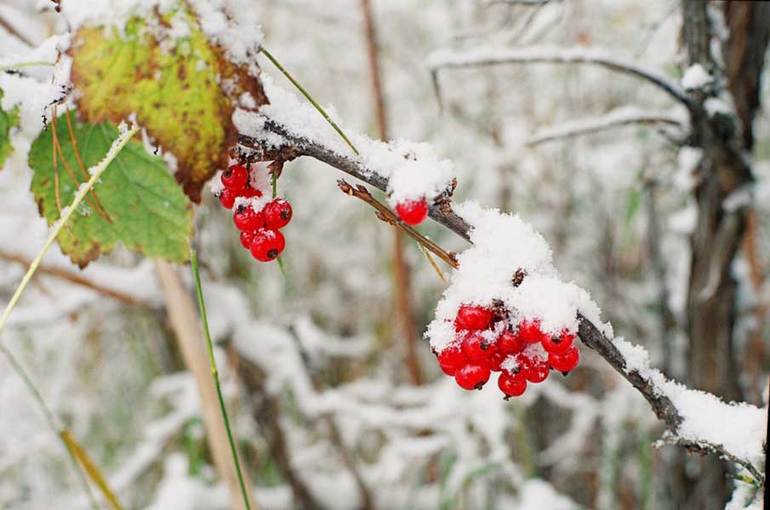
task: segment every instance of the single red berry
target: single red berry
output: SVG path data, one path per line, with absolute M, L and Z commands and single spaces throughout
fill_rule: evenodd
M 395 208 L 396 212 L 401 220 L 405 223 L 412 226 L 420 224 L 427 216 L 429 209 L 428 203 L 425 199 L 415 200 L 408 199 L 397 204 Z
M 239 196 L 241 196 L 247 198 L 258 197 L 258 198 L 262 196 L 263 194 L 262 192 L 250 186 L 246 186 L 246 187 L 241 190 L 240 189 Z
M 264 209 L 266 228 L 277 229 L 282 228 L 288 224 L 292 217 L 292 208 L 289 202 L 281 198 L 276 198 L 267 204 Z
M 437 358 L 442 371 L 449 376 L 454 376 L 456 371 L 467 363 L 467 359 L 463 353 L 459 344 L 453 343 L 446 347 L 438 354 Z
M 560 354 L 550 353 L 548 357 L 548 362 L 551 367 L 559 372 L 566 373 L 571 371 L 578 365 L 580 357 L 579 350 L 576 345 L 572 345 L 571 348 Z
M 252 241 L 256 235 L 256 229 L 251 231 L 242 231 L 240 234 L 240 242 L 245 249 L 249 249 Z
M 565 330 L 557 336 L 552 336 L 546 335 L 542 342 L 543 347 L 548 353 L 559 354 L 566 352 L 573 344 L 575 337 L 574 335 Z
M 220 179 L 223 185 L 230 190 L 237 191 L 242 190 L 247 185 L 249 178 L 249 172 L 244 166 L 236 164 L 230 166 L 227 170 L 223 172 Z
M 228 209 L 232 209 L 236 196 L 234 192 L 227 188 L 223 188 L 219 194 L 219 199 L 220 203 L 223 207 Z
M 487 365 L 474 363 L 470 363 L 463 366 L 456 371 L 455 376 L 456 383 L 462 388 L 468 390 L 477 389 L 481 389 L 488 380 L 490 376 L 490 370 Z
M 498 378 L 498 386 L 505 396 L 506 399 L 522 395 L 525 391 L 527 387 L 527 380 L 521 372 L 517 373 L 512 373 L 508 371 L 503 371 Z
M 490 358 L 489 357 L 490 370 L 498 372 L 502 370 L 502 365 L 508 357 L 508 354 L 499 351 L 499 349 L 495 349 Z
M 486 329 L 491 323 L 494 316 L 492 310 L 481 306 L 473 305 L 462 305 L 459 309 L 455 321 L 455 326 L 457 330 L 470 330 L 470 331 Z
M 547 337 L 540 329 L 540 323 L 539 319 L 534 321 L 523 321 L 519 326 L 518 334 L 522 341 L 529 344 L 541 342 Z
M 267 262 L 273 260 L 278 257 L 285 247 L 285 237 L 277 230 L 272 230 L 264 228 L 259 228 L 256 232 L 249 248 L 251 253 L 254 258 L 260 261 Z
M 463 354 L 469 359 L 475 361 L 482 360 L 486 360 L 490 358 L 494 351 L 493 347 L 480 335 L 476 333 L 469 333 L 463 338 L 461 346 Z
M 264 216 L 262 212 L 256 212 L 251 206 L 245 205 L 237 208 L 233 215 L 233 220 L 237 229 L 241 231 L 252 231 L 264 227 Z
M 517 333 L 510 330 L 511 329 L 506 329 L 501 333 L 496 342 L 497 348 L 500 352 L 507 354 L 515 354 L 521 351 L 526 345 Z
M 518 355 L 517 359 L 521 372 L 528 382 L 539 383 L 545 380 L 549 374 L 549 366 L 545 359 L 543 359 L 538 356 L 532 356 L 522 353 Z

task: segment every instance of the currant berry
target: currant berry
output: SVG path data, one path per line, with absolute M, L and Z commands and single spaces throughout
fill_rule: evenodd
M 395 208 L 396 212 L 401 220 L 405 223 L 412 226 L 420 224 L 427 216 L 429 209 L 427 201 L 425 199 L 415 200 L 408 199 L 397 204 Z
M 242 190 L 247 185 L 249 178 L 249 172 L 244 166 L 236 164 L 230 166 L 226 171 L 222 173 L 220 180 L 225 187 L 231 190 Z
M 547 361 L 537 356 L 530 356 L 523 353 L 518 356 L 518 362 L 520 367 L 520 371 L 526 380 L 532 383 L 539 383 L 544 381 L 549 375 L 549 367 Z
M 566 352 L 573 344 L 575 336 L 567 331 L 563 331 L 557 336 L 552 336 L 546 335 L 541 343 L 547 352 L 555 354 L 560 354 Z
M 259 190 L 251 187 L 251 186 L 247 186 L 241 190 L 240 189 L 239 196 L 247 198 L 257 197 L 258 198 L 264 194 Z
M 267 228 L 276 229 L 282 228 L 288 224 L 292 217 L 292 208 L 289 202 L 280 198 L 276 198 L 267 204 L 264 209 L 265 223 Z
M 497 372 L 502 371 L 502 365 L 509 355 L 499 351 L 497 347 L 489 358 L 490 370 Z
M 233 220 L 237 229 L 241 231 L 253 231 L 263 227 L 264 225 L 264 216 L 262 212 L 257 212 L 250 206 L 241 206 L 233 213 Z
M 522 395 L 525 391 L 527 387 L 527 381 L 522 373 L 512 373 L 508 371 L 503 371 L 498 378 L 498 386 L 505 396 L 506 399 Z
M 260 228 L 256 231 L 249 247 L 251 253 L 254 258 L 260 261 L 266 262 L 271 261 L 278 257 L 285 247 L 285 237 L 277 230 L 272 230 L 264 228 Z
M 473 331 L 486 329 L 491 323 L 494 316 L 492 310 L 481 306 L 473 305 L 461 305 L 456 315 L 455 325 L 457 330 L 466 330 Z
M 477 389 L 481 389 L 488 380 L 490 376 L 490 370 L 487 365 L 474 363 L 470 363 L 463 366 L 456 371 L 455 376 L 456 383 L 462 388 L 468 390 Z
M 541 342 L 548 336 L 543 333 L 540 328 L 540 321 L 536 320 L 537 321 L 523 321 L 519 326 L 518 334 L 522 341 L 529 344 Z
M 228 209 L 232 209 L 236 196 L 234 192 L 228 188 L 224 188 L 220 193 L 218 198 L 219 198 L 220 203 L 223 207 Z
M 240 242 L 243 247 L 248 250 L 252 241 L 256 235 L 256 229 L 251 231 L 242 231 L 240 234 Z
M 463 353 L 459 344 L 454 343 L 444 348 L 437 356 L 438 362 L 442 370 L 446 375 L 453 376 L 455 375 L 456 371 L 467 363 L 467 359 Z
M 515 354 L 523 350 L 526 344 L 523 342 L 518 334 L 506 328 L 499 336 L 496 343 L 498 351 L 507 354 Z
M 571 371 L 578 365 L 580 357 L 579 350 L 574 344 L 567 350 L 560 354 L 550 353 L 548 357 L 548 362 L 551 367 L 559 372 L 566 373 Z
M 463 354 L 469 359 L 476 361 L 489 359 L 494 353 L 494 349 L 492 345 L 488 343 L 481 335 L 474 333 L 470 333 L 463 338 L 461 346 Z

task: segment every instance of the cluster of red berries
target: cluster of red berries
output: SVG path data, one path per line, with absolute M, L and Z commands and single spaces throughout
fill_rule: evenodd
M 506 398 L 523 395 L 528 383 L 539 383 L 547 378 L 551 369 L 564 373 L 570 372 L 578 365 L 580 357 L 574 334 L 566 330 L 557 335 L 551 335 L 542 331 L 539 320 L 526 320 L 513 324 L 490 308 L 466 304 L 459 308 L 454 323 L 456 333 L 454 341 L 438 353 L 438 362 L 443 372 L 454 377 L 457 384 L 465 390 L 482 389 L 493 371 L 500 372 L 497 385 Z
M 395 210 L 400 219 L 405 223 L 412 226 L 420 224 L 427 216 L 429 211 L 429 207 L 427 202 L 424 198 L 417 200 L 408 199 L 396 204 Z
M 240 204 L 233 213 L 233 220 L 236 227 L 240 232 L 240 241 L 243 247 L 249 250 L 254 258 L 264 263 L 276 259 L 285 248 L 285 239 L 280 230 L 288 224 L 292 217 L 292 208 L 287 200 L 280 198 L 275 198 L 258 211 L 249 204 Z M 260 198 L 263 192 L 251 186 L 249 172 L 245 166 L 238 164 L 233 164 L 221 176 L 221 182 L 224 187 L 218 197 L 221 204 L 224 208 L 232 209 L 237 198 Z

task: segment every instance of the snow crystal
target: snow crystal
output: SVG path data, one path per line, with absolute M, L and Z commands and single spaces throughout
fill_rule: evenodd
M 711 83 L 713 79 L 706 71 L 701 64 L 696 63 L 686 69 L 681 79 L 681 85 L 686 90 L 691 90 L 700 89 Z
M 255 75 L 259 72 L 254 62 L 254 57 L 259 51 L 263 37 L 255 9 L 249 4 L 249 0 L 191 0 L 189 4 L 197 15 L 201 29 L 209 40 L 221 47 L 230 61 L 236 64 L 248 66 L 251 73 Z M 63 2 L 62 13 L 73 28 L 100 25 L 115 27 L 121 30 L 132 17 L 149 17 L 155 13 L 165 14 L 174 11 L 182 5 L 179 0 L 93 0 L 86 2 Z M 165 34 L 175 38 L 184 37 L 190 34 L 190 28 L 182 16 L 173 16 L 171 23 L 171 29 Z
M 600 325 L 598 307 L 592 302 L 587 292 L 574 284 L 561 281 L 553 265 L 551 249 L 541 235 L 516 215 L 505 214 L 495 209 L 483 209 L 475 202 L 466 202 L 455 206 L 456 211 L 471 224 L 470 238 L 473 244 L 458 256 L 459 269 L 453 272 L 451 281 L 436 309 L 436 316 L 429 326 L 426 334 L 435 350 L 439 351 L 454 340 L 453 320 L 460 306 L 467 303 L 490 307 L 495 299 L 501 301 L 511 314 L 512 321 L 540 319 L 542 329 L 550 334 L 565 330 L 577 331 L 577 315 L 579 311 Z M 521 284 L 516 288 L 512 282 L 513 275 L 520 269 L 526 274 Z

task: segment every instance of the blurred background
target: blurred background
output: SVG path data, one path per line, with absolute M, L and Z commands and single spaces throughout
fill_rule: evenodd
M 441 373 L 422 334 L 445 285 L 412 241 L 394 239 L 394 230 L 375 218 L 370 208 L 341 194 L 336 186 L 337 171 L 310 159 L 288 163 L 278 185 L 295 209 L 281 271 L 276 264 L 257 264 L 240 246 L 230 218 L 209 192 L 196 210 L 196 234 L 211 325 L 231 415 L 259 508 L 400 509 L 632 509 L 679 508 L 686 483 L 674 474 L 690 461 L 674 446 L 651 447 L 663 430 L 646 402 L 600 358 L 584 348 L 581 366 L 566 378 L 554 377 L 508 403 L 496 391 L 464 392 Z M 692 377 L 687 360 L 687 297 L 690 274 L 690 238 L 697 215 L 692 174 L 699 154 L 681 144 L 688 134 L 688 112 L 655 87 L 637 79 L 586 65 L 523 64 L 441 71 L 434 82 L 425 62 L 431 51 L 493 46 L 607 47 L 678 82 L 684 69 L 679 2 L 664 0 L 566 0 L 562 1 L 408 0 L 255 0 L 267 47 L 324 104 L 329 104 L 349 129 L 382 137 L 428 141 L 457 167 L 459 185 L 455 197 L 519 213 L 547 238 L 562 276 L 588 289 L 618 334 L 649 349 L 655 366 L 681 381 Z M 120 247 L 80 272 L 54 247 L 12 318 L 2 340 L 22 359 L 50 402 L 98 462 L 128 508 L 228 509 L 228 494 L 215 469 L 203 429 L 198 391 L 179 351 L 153 263 Z M 86 508 L 66 456 L 17 376 L 0 359 L 0 509 Z M 770 136 L 766 112 L 758 111 L 754 125 L 754 206 L 742 246 L 730 268 L 736 284 L 733 352 L 740 400 L 766 406 L 768 324 L 764 314 L 770 294 L 765 278 L 770 230 Z M 0 296 L 7 301 L 48 232 L 29 191 L 25 132 L 18 132 L 16 150 L 0 172 Z M 0 59 L 12 57 L 67 27 L 42 1 L 3 0 L 0 16 L 24 37 L 0 27 Z M 639 111 L 660 116 L 662 121 L 626 124 L 579 136 L 540 136 L 579 120 Z M 378 118 L 364 12 L 368 3 L 376 32 L 385 116 Z M 430 221 L 420 229 L 447 249 L 462 250 L 462 241 Z M 262 71 L 287 90 L 290 85 L 263 59 Z

